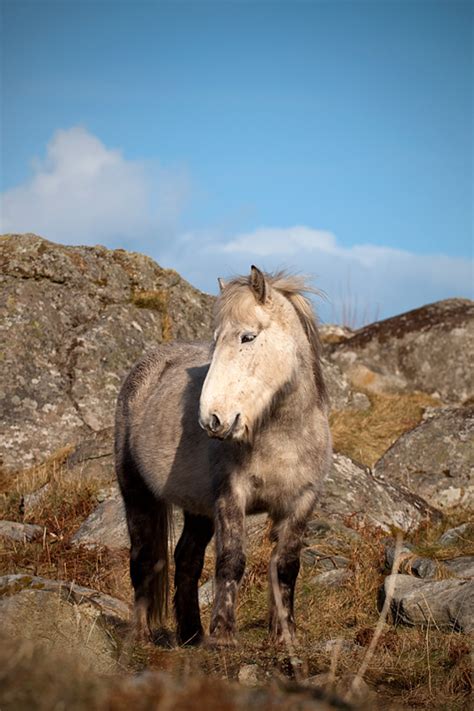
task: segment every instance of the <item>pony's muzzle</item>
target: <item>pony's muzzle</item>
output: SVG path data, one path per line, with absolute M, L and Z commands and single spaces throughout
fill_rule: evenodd
M 199 423 L 202 428 L 205 429 L 210 437 L 214 437 L 220 439 L 225 439 L 232 436 L 240 420 L 240 413 L 237 413 L 231 420 L 230 424 L 222 421 L 217 413 L 211 413 L 208 417 L 199 417 Z

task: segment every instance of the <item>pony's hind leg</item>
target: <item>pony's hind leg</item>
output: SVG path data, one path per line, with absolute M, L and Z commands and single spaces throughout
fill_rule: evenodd
M 198 584 L 203 566 L 205 550 L 212 537 L 214 530 L 213 521 L 207 517 L 199 516 L 184 512 L 184 527 L 174 553 L 175 563 L 175 591 L 174 602 L 177 625 L 177 636 L 179 644 L 199 644 L 203 637 L 203 629 L 201 624 L 198 597 Z
M 152 640 L 154 633 L 158 627 L 163 625 L 168 605 L 168 573 L 169 569 L 168 552 L 168 544 L 170 521 L 170 507 L 166 502 L 156 497 L 145 484 L 131 458 L 126 457 L 126 466 L 121 467 L 119 474 L 119 481 L 125 506 L 127 522 L 130 539 L 130 574 L 135 596 L 135 631 L 139 637 Z

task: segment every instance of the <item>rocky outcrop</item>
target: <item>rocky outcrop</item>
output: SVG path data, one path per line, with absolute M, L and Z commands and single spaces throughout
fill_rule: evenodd
M 443 507 L 462 506 L 470 509 L 474 504 L 474 406 L 440 410 L 415 428 L 400 437 L 375 465 L 374 472 L 377 477 L 386 481 L 399 483 L 421 496 L 435 507 Z
M 18 470 L 41 460 L 65 444 L 74 444 L 112 426 L 115 400 L 122 379 L 131 366 L 145 351 L 159 342 L 173 338 L 190 339 L 208 338 L 211 333 L 212 298 L 193 288 L 172 270 L 161 269 L 150 257 L 121 250 L 109 250 L 102 247 L 68 247 L 52 243 L 34 235 L 8 235 L 0 237 L 0 335 L 3 345 L 2 374 L 0 378 L 0 404 L 2 411 L 0 465 L 6 471 Z
M 325 481 L 323 492 L 317 508 L 326 516 L 336 517 L 342 520 L 349 516 L 354 516 L 359 519 L 388 531 L 393 527 L 405 531 L 415 528 L 423 522 L 441 519 L 441 513 L 420 497 L 403 487 L 388 480 L 383 480 L 375 476 L 369 469 L 359 465 L 349 458 L 335 453 L 332 467 Z
M 474 374 L 471 361 L 474 350 L 474 302 L 467 299 L 450 299 L 431 304 L 395 317 L 374 323 L 358 330 L 351 336 L 335 344 L 326 344 L 326 349 L 346 374 L 353 387 L 377 391 L 392 391 L 418 390 L 438 396 L 447 404 L 458 404 L 466 401 L 474 395 Z
M 370 401 L 366 395 L 352 387 L 339 365 L 324 357 L 322 359 L 322 367 L 324 379 L 328 393 L 331 410 L 341 410 L 346 408 L 363 410 L 370 407 Z
M 0 612 L 2 619 L 2 633 L 13 638 L 26 639 L 39 643 L 44 643 L 49 653 L 60 652 L 64 649 L 74 654 L 80 668 L 93 670 L 100 673 L 110 672 L 116 669 L 117 649 L 109 630 L 105 627 L 105 622 L 123 623 L 128 617 L 128 607 L 120 601 L 86 588 L 72 584 L 26 575 L 11 575 L 0 578 Z
M 7 598 L 25 590 L 34 590 L 51 593 L 57 595 L 63 600 L 72 604 L 92 608 L 107 621 L 117 625 L 129 619 L 129 608 L 127 604 L 113 597 L 71 582 L 56 580 L 24 574 L 12 574 L 0 577 L 0 598 Z

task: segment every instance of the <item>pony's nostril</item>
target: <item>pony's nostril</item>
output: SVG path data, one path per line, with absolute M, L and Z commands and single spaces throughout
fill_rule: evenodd
M 219 428 L 221 424 L 219 418 L 216 414 L 212 414 L 210 422 L 210 427 L 211 431 L 216 432 Z

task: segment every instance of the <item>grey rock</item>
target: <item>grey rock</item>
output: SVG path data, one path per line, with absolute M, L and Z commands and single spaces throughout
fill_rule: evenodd
M 339 569 L 335 569 L 326 571 L 318 574 L 310 579 L 311 584 L 329 588 L 338 588 L 340 587 L 350 580 L 353 575 L 351 571 L 343 568 Z
M 345 653 L 360 649 L 359 645 L 349 639 L 341 638 L 334 638 L 328 640 L 316 642 L 313 648 L 317 651 L 327 654 L 335 654 L 337 649 L 341 653 Z
M 474 555 L 467 555 L 451 559 L 444 560 L 443 563 L 446 568 L 450 571 L 450 573 L 460 578 L 474 578 Z
M 387 481 L 396 482 L 417 493 L 435 507 L 463 506 L 467 508 L 474 506 L 474 406 L 445 409 L 400 437 L 374 466 L 374 475 Z
M 100 431 L 92 433 L 90 436 L 79 443 L 67 458 L 65 462 L 65 468 L 71 476 L 98 482 L 106 483 L 115 481 L 113 442 L 114 435 L 113 426 Z
M 111 496 L 102 501 L 99 505 L 82 524 L 71 540 L 71 544 L 83 546 L 87 548 L 104 547 L 112 549 L 121 549 L 129 547 L 130 541 L 126 524 L 123 502 L 119 492 L 115 490 Z
M 466 522 L 456 527 L 446 530 L 441 536 L 437 542 L 438 545 L 443 546 L 448 546 L 455 545 L 462 541 L 471 540 L 474 544 L 474 523 Z
M 419 578 L 434 578 L 442 574 L 448 574 L 462 578 L 470 578 L 474 577 L 474 556 L 470 555 L 455 557 L 457 558 L 439 560 L 433 558 L 417 555 L 413 547 L 409 544 L 404 544 L 400 550 L 399 565 L 398 572 L 415 576 Z M 394 540 L 389 540 L 385 545 L 385 567 L 388 571 L 393 569 L 396 547 Z
M 198 595 L 199 605 L 201 609 L 203 609 L 213 604 L 214 596 L 214 580 L 215 579 L 211 578 L 201 585 L 198 590 Z
M 34 491 L 23 496 L 23 505 L 25 514 L 31 514 L 36 507 L 40 506 L 42 502 L 46 499 L 51 489 L 51 484 L 48 482 L 42 486 L 38 489 Z
M 42 537 L 44 534 L 44 527 L 38 525 L 2 520 L 0 522 L 0 537 L 15 541 L 26 542 L 32 541 Z
M 247 664 L 240 667 L 238 674 L 238 681 L 245 686 L 253 687 L 259 685 L 259 669 L 258 665 L 254 664 Z
M 322 366 L 323 374 L 329 397 L 330 405 L 332 410 L 340 410 L 348 408 L 365 410 L 370 406 L 370 402 L 367 396 L 363 393 L 354 391 L 349 382 L 346 376 L 339 365 L 323 357 L 322 360 Z
M 324 541 L 325 544 L 338 549 L 343 549 L 350 548 L 353 542 L 361 539 L 360 534 L 356 531 L 334 518 L 330 521 L 320 517 L 314 517 L 308 523 L 305 541 L 307 546 L 317 545 Z
M 354 335 L 354 330 L 348 327 L 335 324 L 321 324 L 319 327 L 320 339 L 323 344 L 330 344 L 339 343 L 346 340 Z
M 102 247 L 69 247 L 52 243 L 34 234 L 0 236 L 0 337 L 4 346 L 0 387 L 2 422 L 0 426 L 0 463 L 5 472 L 13 472 L 43 460 L 66 444 L 76 444 L 113 424 L 114 403 L 122 379 L 133 363 L 147 350 L 163 340 L 208 338 L 211 333 L 212 297 L 200 293 L 172 271 L 163 269 L 146 256 Z
M 11 575 L 0 578 L 0 612 L 2 619 L 2 630 L 7 636 L 46 643 L 49 652 L 60 651 L 66 648 L 75 655 L 79 666 L 101 673 L 107 673 L 117 669 L 117 649 L 113 638 L 105 623 L 111 621 L 122 623 L 128 616 L 128 608 L 120 601 L 92 590 L 71 584 L 42 578 L 22 575 Z
M 400 574 L 395 576 L 389 575 L 385 580 L 381 592 L 380 600 L 382 604 L 391 586 L 394 582 L 394 592 L 390 607 L 391 615 L 394 622 L 411 625 L 430 626 L 469 633 L 474 631 L 474 580 L 463 580 L 451 579 L 435 581 L 427 581 L 410 576 Z
M 38 576 L 33 576 L 25 574 L 11 574 L 0 577 L 0 597 L 8 597 L 24 590 L 38 590 L 57 594 L 65 601 L 79 605 L 91 606 L 108 621 L 117 624 L 128 620 L 130 612 L 129 607 L 126 603 L 111 596 L 71 582 L 49 579 Z
M 474 302 L 467 299 L 450 299 L 431 304 L 385 320 L 374 323 L 358 330 L 349 338 L 326 348 L 348 377 L 352 384 L 364 385 L 369 389 L 388 391 L 418 390 L 439 396 L 444 403 L 458 404 L 466 401 L 474 394 L 474 371 L 472 367 L 472 354 L 474 350 Z
M 307 547 L 302 550 L 301 557 L 302 562 L 310 566 L 316 566 L 318 569 L 327 571 L 336 569 L 345 568 L 349 565 L 349 559 L 340 555 L 332 555 L 320 550 L 315 547 Z
M 331 469 L 324 483 L 323 490 L 317 508 L 325 516 L 336 517 L 343 520 L 348 516 L 354 515 L 360 520 L 377 526 L 386 531 L 394 527 L 404 531 L 412 530 L 427 520 L 439 521 L 442 517 L 441 513 L 421 498 L 401 486 L 374 476 L 370 470 L 359 465 L 349 458 L 335 453 Z

